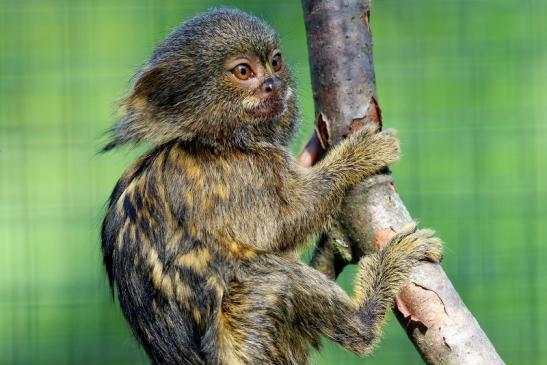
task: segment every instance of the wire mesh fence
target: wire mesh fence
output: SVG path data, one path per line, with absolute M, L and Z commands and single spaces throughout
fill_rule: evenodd
M 280 32 L 286 55 L 298 79 L 304 127 L 293 144 L 298 151 L 312 129 L 313 111 L 302 14 L 299 1 L 124 1 L 0 0 L 0 364 L 143 364 L 148 362 L 131 336 L 116 304 L 112 300 L 101 265 L 98 232 L 106 200 L 120 173 L 143 149 L 130 149 L 98 156 L 104 132 L 114 121 L 114 101 L 123 95 L 133 71 L 146 59 L 155 43 L 184 19 L 210 7 L 223 5 L 240 7 L 266 19 Z M 434 227 L 447 244 L 444 269 L 507 363 L 547 364 L 547 265 L 547 254 L 542 237 L 547 237 L 547 142 L 547 87 L 547 3 L 542 0 L 468 0 L 460 1 L 376 0 L 372 16 L 378 89 L 385 125 L 399 129 L 403 151 L 402 161 L 393 168 L 399 191 L 410 210 L 423 226 Z M 381 346 L 367 364 L 418 364 L 422 362 L 396 321 L 391 317 Z M 364 361 L 325 340 L 323 352 L 314 354 L 313 364 L 356 364 Z M 348 268 L 338 281 L 350 291 L 354 268 Z

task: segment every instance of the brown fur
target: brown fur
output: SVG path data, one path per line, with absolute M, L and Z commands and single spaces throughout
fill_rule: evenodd
M 321 334 L 358 354 L 367 354 L 377 341 L 387 309 L 415 263 L 422 259 L 439 260 L 440 242 L 431 232 L 409 227 L 394 237 L 381 252 L 361 260 L 356 285 L 356 295 L 353 300 L 333 282 L 298 259 L 297 251 L 311 235 L 321 232 L 338 210 L 347 189 L 398 159 L 398 140 L 389 133 L 365 129 L 357 132 L 331 151 L 319 164 L 308 170 L 298 166 L 288 151 L 287 145 L 297 123 L 298 114 L 289 70 L 285 67 L 274 73 L 268 59 L 279 46 L 276 34 L 256 18 L 235 10 L 214 10 L 192 19 L 176 30 L 154 52 L 151 59 L 138 74 L 130 95 L 123 101 L 121 121 L 113 130 L 113 139 L 106 149 L 128 142 L 151 141 L 155 146 L 127 170 L 113 190 L 102 230 L 103 256 L 111 284 L 116 287 L 123 313 L 154 364 L 303 364 L 307 362 L 309 346 L 318 346 Z M 256 88 L 235 80 L 224 67 L 226 59 L 239 55 L 255 57 L 263 73 L 257 73 Z M 274 90 L 265 92 L 264 85 L 271 81 Z

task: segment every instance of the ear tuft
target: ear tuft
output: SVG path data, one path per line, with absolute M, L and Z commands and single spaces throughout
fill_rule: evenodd
M 153 125 L 153 121 L 147 116 L 155 114 L 151 109 L 155 107 L 152 104 L 158 97 L 163 92 L 162 88 L 164 76 L 169 65 L 164 63 L 150 67 L 146 67 L 137 74 L 132 90 L 131 94 L 121 100 L 119 104 L 118 113 L 120 116 L 119 122 L 106 133 L 111 135 L 112 140 L 103 147 L 100 151 L 102 153 L 107 152 L 117 147 L 130 142 L 136 144 L 140 142 L 154 137 L 154 131 L 157 126 Z

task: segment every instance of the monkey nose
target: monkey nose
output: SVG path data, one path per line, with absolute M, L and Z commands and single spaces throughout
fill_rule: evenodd
M 275 83 L 273 78 L 268 78 L 263 84 L 261 88 L 264 93 L 267 94 L 268 94 L 274 91 L 274 89 Z

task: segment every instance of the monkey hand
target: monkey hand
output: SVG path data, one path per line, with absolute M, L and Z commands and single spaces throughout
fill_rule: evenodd
M 390 165 L 400 159 L 400 146 L 396 130 L 392 129 L 388 129 L 383 131 L 378 131 L 378 128 L 376 124 L 368 124 L 356 131 L 350 138 L 354 144 L 355 154 L 362 157 L 367 160 L 376 162 L 384 167 Z
M 331 157 L 335 158 L 340 157 L 346 164 L 347 168 L 355 174 L 356 182 L 362 181 L 363 178 L 373 175 L 382 169 L 398 160 L 400 155 L 400 151 L 399 140 L 397 139 L 395 130 L 390 129 L 378 132 L 377 126 L 369 124 L 358 130 L 349 137 L 340 143 L 331 153 Z
M 410 223 L 404 227 L 394 236 L 388 242 L 381 252 L 401 262 L 401 265 L 410 267 L 415 265 L 419 261 L 426 260 L 436 263 L 442 261 L 442 248 L 443 244 L 441 240 L 435 236 L 435 232 L 430 229 L 418 229 L 416 223 Z

